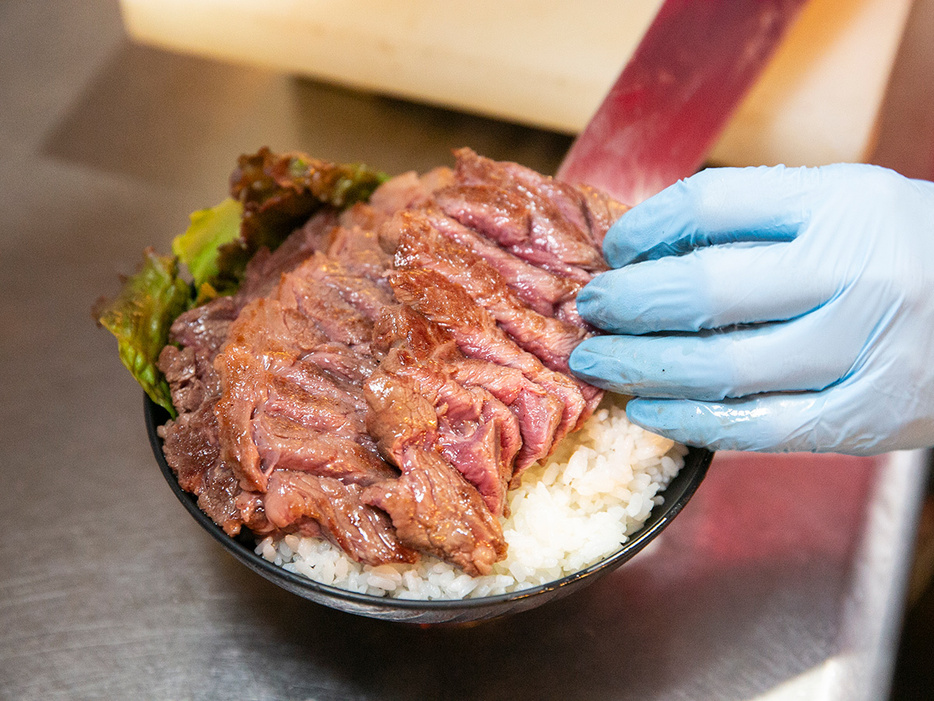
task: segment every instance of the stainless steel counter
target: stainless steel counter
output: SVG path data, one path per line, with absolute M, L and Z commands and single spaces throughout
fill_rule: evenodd
M 295 80 L 276 74 L 175 56 L 132 45 L 123 38 L 115 1 L 18 0 L 0 4 L 0 313 L 2 492 L 0 514 L 0 699 L 510 699 L 876 699 L 887 687 L 924 468 L 920 454 L 898 454 L 875 462 L 850 458 L 718 456 L 699 493 L 654 547 L 582 593 L 525 614 L 471 627 L 422 629 L 347 616 L 285 594 L 236 563 L 189 518 L 164 484 L 145 440 L 141 393 L 118 362 L 112 338 L 93 326 L 90 310 L 96 296 L 116 291 L 118 274 L 132 271 L 144 245 L 167 250 L 172 237 L 186 226 L 188 212 L 220 200 L 235 156 L 264 144 L 339 160 L 360 160 L 393 173 L 450 161 L 449 150 L 460 145 L 552 172 L 569 144 L 567 137 Z

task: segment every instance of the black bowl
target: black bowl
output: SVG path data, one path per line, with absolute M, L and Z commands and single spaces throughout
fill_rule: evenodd
M 254 539 L 250 533 L 242 533 L 236 537 L 230 537 L 198 508 L 196 497 L 182 489 L 165 459 L 157 430 L 168 418 L 168 413 L 145 396 L 144 412 L 150 442 L 157 461 L 168 484 L 192 517 L 239 561 L 262 576 L 283 588 L 306 599 L 346 612 L 379 619 L 424 624 L 468 622 L 494 618 L 527 610 L 579 590 L 628 561 L 662 531 L 681 510 L 694 493 L 707 472 L 714 453 L 704 449 L 690 448 L 684 466 L 664 491 L 664 504 L 655 507 L 642 527 L 618 550 L 603 560 L 581 571 L 553 582 L 518 592 L 480 598 L 450 601 L 422 601 L 395 599 L 355 593 L 315 582 L 273 564 L 254 552 Z

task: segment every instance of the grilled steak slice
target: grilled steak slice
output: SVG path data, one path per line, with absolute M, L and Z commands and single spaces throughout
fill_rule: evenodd
M 277 468 L 307 470 L 328 476 L 344 476 L 350 482 L 367 482 L 367 474 L 380 479 L 394 472 L 376 456 L 372 440 L 364 429 L 363 413 L 365 408 L 361 389 L 339 376 L 330 376 L 310 360 L 322 344 L 332 352 L 335 344 L 328 339 L 334 335 L 368 349 L 370 322 L 342 299 L 337 291 L 323 279 L 329 260 L 317 253 L 294 272 L 283 277 L 277 292 L 280 299 L 258 299 L 246 307 L 232 326 L 228 343 L 214 362 L 223 389 L 216 411 L 223 459 L 232 465 L 244 489 L 266 492 L 268 476 Z M 339 418 L 334 411 L 350 416 L 342 437 L 325 433 Z M 300 312 L 300 308 L 315 310 L 315 317 Z M 338 308 L 340 314 L 326 314 Z
M 426 206 L 435 191 L 454 183 L 454 175 L 452 169 L 445 167 L 438 167 L 420 176 L 414 172 L 409 172 L 401 174 L 380 185 L 373 193 L 370 198 L 369 203 L 374 209 L 389 217 L 401 210 Z
M 501 327 L 520 347 L 538 357 L 547 367 L 560 372 L 569 372 L 568 362 L 571 352 L 587 334 L 582 328 L 539 313 L 531 309 L 513 293 L 502 276 L 478 255 L 438 233 L 427 218 L 415 212 L 403 212 L 394 219 L 394 225 L 400 228 L 399 241 L 394 260 L 396 270 L 430 269 L 445 277 L 450 282 L 463 288 L 477 304 L 487 310 Z
M 453 381 L 467 389 L 482 389 L 500 403 L 493 403 L 483 394 L 488 415 L 495 415 L 500 439 L 500 475 L 507 480 L 539 459 L 547 455 L 562 412 L 561 404 L 523 376 L 520 371 L 481 360 L 468 359 L 461 353 L 452 335 L 408 306 L 402 305 L 386 311 L 374 330 L 374 344 L 387 352 L 395 345 L 400 345 L 413 355 L 417 363 L 425 364 L 446 381 Z M 516 418 L 515 422 L 503 413 L 500 405 L 505 406 Z M 532 423 L 521 420 L 534 415 L 538 421 Z M 511 469 L 505 465 L 514 458 L 515 462 Z
M 159 366 L 170 385 L 174 405 L 179 413 L 177 419 L 168 421 L 160 430 L 166 461 L 176 475 L 182 488 L 197 495 L 199 507 L 230 535 L 238 534 L 244 522 L 236 505 L 236 499 L 242 491 L 230 467 L 221 457 L 214 407 L 220 394 L 218 379 L 213 367 L 213 360 L 239 310 L 239 301 L 229 297 L 223 297 L 179 315 L 171 327 L 170 338 L 182 346 L 168 345 L 160 353 Z
M 595 245 L 602 250 L 603 241 L 609 229 L 623 214 L 629 210 L 628 206 L 618 202 L 604 192 L 595 188 L 581 184 L 576 187 L 582 194 L 584 198 L 584 210 L 591 237 Z
M 290 275 L 285 276 L 273 296 L 287 308 L 294 309 L 315 324 L 326 338 L 352 347 L 365 346 L 369 341 L 372 331 L 372 322 L 354 306 L 346 302 L 337 291 L 304 274 L 316 270 L 322 262 L 312 259 Z
M 522 350 L 499 329 L 491 315 L 473 301 L 463 288 L 450 282 L 440 274 L 426 269 L 393 272 L 390 281 L 398 300 L 409 305 L 451 333 L 461 350 L 466 356 L 517 369 L 529 380 L 539 385 L 547 393 L 560 400 L 563 406 L 559 423 L 551 442 L 551 448 L 577 426 L 587 407 L 578 385 L 566 375 L 549 370 L 535 356 Z
M 454 378 L 465 387 L 481 387 L 507 406 L 516 417 L 522 442 L 516 455 L 511 484 L 517 483 L 518 476 L 534 463 L 548 456 L 552 451 L 555 436 L 562 420 L 564 406 L 560 399 L 551 395 L 541 386 L 525 377 L 520 370 L 495 364 L 484 360 L 468 359 L 453 366 Z
M 275 470 L 287 470 L 308 472 L 312 474 L 340 479 L 344 483 L 370 484 L 380 478 L 384 479 L 395 476 L 395 471 L 374 452 L 353 439 L 328 432 L 312 429 L 296 422 L 262 413 L 251 420 L 252 438 L 262 459 L 262 466 L 264 474 L 270 474 Z
M 177 419 L 161 431 L 163 438 L 163 451 L 169 464 L 175 473 L 181 487 L 185 490 L 197 494 L 201 487 L 205 471 L 219 460 L 220 452 L 217 440 L 217 427 L 213 410 L 213 402 L 207 402 L 193 411 L 181 413 Z
M 560 305 L 574 299 L 582 284 L 566 277 L 561 277 L 541 268 L 534 266 L 435 208 L 428 208 L 421 211 L 435 229 L 449 239 L 472 251 L 499 273 L 519 298 L 533 309 L 543 315 L 554 316 Z M 578 325 L 585 326 L 581 320 Z
M 459 411 L 452 411 L 450 402 L 447 413 L 440 418 L 441 424 L 437 444 L 445 460 L 476 488 L 490 512 L 495 516 L 508 515 L 507 492 L 513 473 L 513 459 L 518 448 L 517 444 L 507 461 L 503 446 L 503 434 L 507 431 L 512 431 L 511 435 L 518 436 L 518 430 L 509 426 L 518 422 L 515 416 L 494 398 L 487 398 L 479 388 L 461 389 L 458 393 L 462 402 L 465 395 L 474 401 L 458 406 Z M 506 423 L 508 427 L 505 431 L 501 423 Z
M 181 346 L 168 345 L 163 350 L 158 362 L 173 391 L 173 404 L 180 413 L 178 420 L 168 422 L 162 430 L 166 458 L 184 488 L 198 495 L 200 507 L 229 533 L 236 534 L 242 525 L 236 501 L 243 491 L 232 486 L 240 481 L 233 471 L 233 464 L 221 458 L 217 422 L 213 412 L 220 395 L 219 379 L 213 365 L 216 355 L 228 336 L 233 323 L 248 302 L 269 291 L 284 272 L 290 270 L 316 250 L 337 222 L 334 213 L 324 212 L 311 218 L 303 228 L 291 235 L 273 254 L 262 248 L 249 263 L 243 285 L 235 296 L 222 296 L 182 314 L 173 322 L 170 339 Z M 291 333 L 301 336 L 316 331 L 293 314 L 286 320 L 293 328 Z
M 608 267 L 593 242 L 594 237 L 589 230 L 586 210 L 588 197 L 578 188 L 513 162 L 497 162 L 479 155 L 468 148 L 460 148 L 455 153 L 457 160 L 454 182 L 465 184 L 494 184 L 498 187 L 518 192 L 524 197 L 532 212 L 533 226 L 542 226 L 539 231 L 530 231 L 529 240 L 559 254 L 563 262 L 590 270 L 604 270 Z M 594 202 L 599 196 L 591 190 L 590 199 Z
M 330 433 L 355 440 L 365 434 L 365 417 L 366 407 L 359 389 L 328 375 L 316 365 L 300 359 L 289 365 L 283 358 L 272 357 L 267 360 L 267 366 L 279 366 L 268 375 L 269 391 L 262 408 L 265 417 L 292 422 L 308 429 Z
M 389 562 L 411 563 L 417 561 L 417 553 L 401 544 L 385 514 L 361 502 L 362 487 L 355 484 L 347 485 L 338 480 L 285 470 L 278 470 L 272 474 L 264 502 L 266 516 L 272 524 L 284 530 L 306 518 L 311 518 L 319 525 L 321 533 L 357 561 L 366 564 L 377 565 Z
M 327 250 L 328 256 L 341 264 L 354 275 L 378 282 L 382 282 L 385 288 L 385 271 L 391 266 L 391 256 L 382 248 L 378 232 L 387 216 L 374 217 L 373 228 L 363 228 L 357 225 L 336 227 L 332 232 L 330 244 Z
M 243 526 L 250 528 L 256 525 L 246 518 L 238 505 L 238 499 L 246 493 L 240 488 L 238 482 L 230 468 L 221 462 L 215 462 L 204 474 L 198 494 L 198 506 L 230 535 L 237 535 Z
M 170 341 L 191 350 L 211 362 L 228 335 L 230 325 L 236 318 L 242 306 L 238 299 L 231 297 L 220 297 L 205 304 L 185 312 L 174 321 L 170 330 Z
M 247 264 L 244 279 L 236 296 L 244 304 L 248 301 L 268 294 L 279 282 L 281 275 L 294 269 L 316 251 L 326 250 L 339 219 L 332 210 L 325 210 L 315 215 L 303 226 L 294 232 L 273 252 L 264 247 L 258 250 Z
M 361 315 L 371 324 L 377 320 L 384 307 L 395 303 L 390 287 L 383 277 L 384 268 L 376 280 L 361 274 L 369 270 L 369 266 L 360 266 L 358 273 L 353 270 L 353 263 L 349 266 L 334 257 L 316 254 L 296 271 L 296 275 L 315 288 L 318 295 L 325 297 L 325 290 L 333 290 L 344 302 Z M 387 265 L 392 261 L 380 248 L 380 253 Z M 354 249 L 344 244 L 342 253 L 346 256 L 347 248 Z M 376 236 L 369 237 L 375 244 Z M 347 236 L 353 236 L 353 232 L 347 232 Z
M 179 347 L 168 345 L 160 352 L 159 365 L 171 388 L 173 405 L 181 415 L 197 410 L 210 396 L 217 394 L 216 377 L 213 372 L 212 363 L 213 353 L 197 353 L 194 347 Z
M 400 542 L 407 547 L 433 554 L 458 566 L 471 575 L 489 574 L 492 564 L 506 556 L 506 545 L 499 521 L 490 513 L 476 489 L 436 453 L 410 445 L 403 451 L 401 465 L 403 474 L 400 478 L 374 484 L 364 489 L 361 499 L 389 514 Z
M 435 195 L 435 201 L 445 213 L 461 223 L 483 234 L 507 249 L 528 243 L 533 229 L 532 213 L 527 198 L 515 191 L 484 182 L 476 184 L 465 184 L 459 179 L 458 183 L 442 190 Z
M 512 163 L 500 163 L 479 156 L 468 148 L 456 151 L 455 185 L 436 192 L 434 198 L 445 213 L 482 233 L 525 260 L 558 274 L 586 283 L 595 272 L 606 270 L 607 266 L 590 233 L 584 210 L 584 196 L 577 189 Z
M 241 346 L 229 347 L 217 357 L 215 365 L 223 387 L 222 395 L 215 408 L 222 459 L 230 464 L 243 490 L 265 492 L 269 475 L 263 471 L 262 459 L 254 437 L 252 418 L 256 408 L 264 402 L 266 397 L 265 374 L 261 361 L 252 350 Z
M 514 414 L 491 394 L 479 386 L 465 387 L 455 380 L 456 364 L 464 358 L 441 330 L 422 334 L 422 342 L 412 349 L 407 340 L 418 331 L 415 311 L 404 307 L 386 313 L 396 318 L 384 323 L 398 334 L 392 342 L 387 331 L 382 334 L 381 341 L 397 343 L 389 351 L 380 368 L 367 382 L 367 397 L 371 410 L 368 419 L 369 431 L 380 438 L 382 448 L 399 465 L 406 448 L 412 444 L 427 450 L 435 449 L 480 492 L 491 512 L 497 515 L 503 514 L 506 506 L 506 489 L 513 475 L 514 460 L 522 442 L 518 422 Z M 439 340 L 433 345 L 426 340 L 429 334 Z

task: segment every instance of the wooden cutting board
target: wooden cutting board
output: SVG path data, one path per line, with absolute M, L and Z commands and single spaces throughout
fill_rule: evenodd
M 120 0 L 128 35 L 140 42 L 171 50 L 263 67 L 381 93 L 573 134 L 587 123 L 661 5 L 661 0 L 512 0 L 148 0 Z M 872 148 L 877 116 L 912 0 L 811 0 L 772 63 L 736 113 L 712 153 L 711 161 L 728 165 L 765 164 L 811 165 L 831 162 L 864 160 Z

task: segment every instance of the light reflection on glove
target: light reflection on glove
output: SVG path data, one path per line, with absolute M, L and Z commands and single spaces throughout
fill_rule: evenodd
M 628 212 L 610 230 L 603 246 L 612 270 L 595 278 L 577 297 L 583 318 L 613 334 L 586 339 L 571 356 L 571 369 L 589 382 L 636 397 L 626 409 L 633 422 L 684 443 L 716 449 L 835 452 L 862 455 L 934 445 L 934 183 L 908 179 L 880 167 L 844 164 L 808 169 L 766 168 L 710 169 L 676 184 Z

